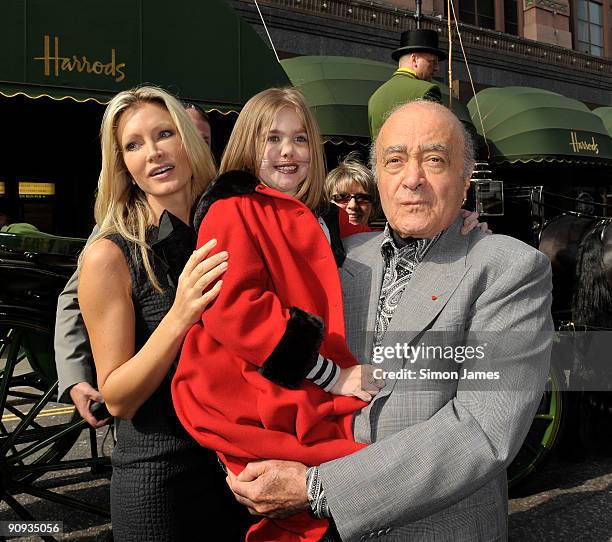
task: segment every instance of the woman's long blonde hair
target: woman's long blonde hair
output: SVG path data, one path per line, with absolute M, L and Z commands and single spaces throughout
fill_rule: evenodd
M 123 160 L 117 130 L 121 115 L 128 109 L 147 103 L 157 104 L 168 111 L 181 138 L 192 173 L 191 196 L 192 205 L 195 203 L 216 174 L 215 164 L 209 149 L 178 100 L 162 89 L 150 86 L 145 86 L 118 93 L 109 103 L 103 117 L 100 134 L 102 155 L 102 162 L 95 205 L 95 219 L 99 229 L 98 233 L 88 242 L 88 246 L 100 238 L 116 233 L 138 246 L 147 275 L 158 291 L 160 287 L 152 267 L 146 237 L 147 228 L 155 223 L 155 217 L 146 199 L 146 194 L 133 182 Z
M 307 176 L 299 187 L 295 197 L 314 211 L 320 207 L 323 199 L 323 180 L 325 176 L 325 162 L 319 129 L 317 124 L 301 93 L 294 88 L 271 88 L 258 93 L 247 102 L 240 113 L 221 159 L 220 174 L 232 170 L 245 170 L 258 177 L 266 142 L 266 137 L 278 112 L 285 107 L 292 107 L 302 122 L 307 135 L 310 153 L 310 163 Z

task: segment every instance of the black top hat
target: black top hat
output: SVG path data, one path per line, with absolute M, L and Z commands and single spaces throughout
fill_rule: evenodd
M 436 55 L 440 61 L 444 60 L 448 57 L 445 52 L 439 49 L 438 34 L 435 30 L 425 29 L 402 31 L 400 41 L 400 47 L 391 53 L 392 58 L 397 61 L 402 56 L 409 53 L 422 51 L 431 53 Z

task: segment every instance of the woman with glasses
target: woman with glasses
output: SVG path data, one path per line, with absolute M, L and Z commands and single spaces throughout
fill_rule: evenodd
M 377 188 L 371 171 L 364 165 L 358 161 L 356 153 L 350 153 L 337 167 L 328 174 L 325 180 L 325 191 L 328 199 L 346 212 L 348 219 L 348 226 L 342 215 L 340 222 L 342 237 L 354 233 L 369 231 L 368 223 L 377 202 Z M 358 228 L 349 227 L 354 226 Z

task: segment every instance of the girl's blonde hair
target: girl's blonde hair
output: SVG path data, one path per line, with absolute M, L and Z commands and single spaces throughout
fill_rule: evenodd
M 100 134 L 102 155 L 102 162 L 95 205 L 95 219 L 99 229 L 98 233 L 88 242 L 88 246 L 97 240 L 117 232 L 127 240 L 137 245 L 148 277 L 156 289 L 161 290 L 152 268 L 146 236 L 147 228 L 155 223 L 155 218 L 146 198 L 146 194 L 133 182 L 123 160 L 117 129 L 122 114 L 128 109 L 150 103 L 159 105 L 168 111 L 181 138 L 192 173 L 191 202 L 194 204 L 216 174 L 215 164 L 209 149 L 178 100 L 162 89 L 150 85 L 118 93 L 109 103 L 103 117 Z
M 319 208 L 323 200 L 323 180 L 325 176 L 325 162 L 319 129 L 317 124 L 301 93 L 294 88 L 272 88 L 263 91 L 254 96 L 246 103 L 237 120 L 221 159 L 220 174 L 232 170 L 242 170 L 258 176 L 266 142 L 266 137 L 278 112 L 285 107 L 292 107 L 300 119 L 306 132 L 310 153 L 310 163 L 307 176 L 300 185 L 295 197 L 314 211 Z
M 373 209 L 376 208 L 378 197 L 378 192 L 375 180 L 370 169 L 358 160 L 358 154 L 355 152 L 350 152 L 339 164 L 336 168 L 329 172 L 324 182 L 325 196 L 329 202 L 333 194 L 344 192 L 349 192 L 350 187 L 353 182 L 357 182 L 364 192 L 370 195 L 373 199 Z

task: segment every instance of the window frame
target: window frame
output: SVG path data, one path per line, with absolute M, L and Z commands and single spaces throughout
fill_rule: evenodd
M 574 36 L 575 36 L 575 50 L 598 57 L 605 57 L 605 30 L 604 25 L 605 21 L 604 10 L 607 4 L 600 0 L 577 0 L 575 9 L 576 21 Z M 599 8 L 599 21 L 592 20 L 591 4 Z M 593 32 L 599 30 L 599 43 L 595 43 L 593 39 Z M 583 5 L 585 8 L 585 15 L 581 13 Z

